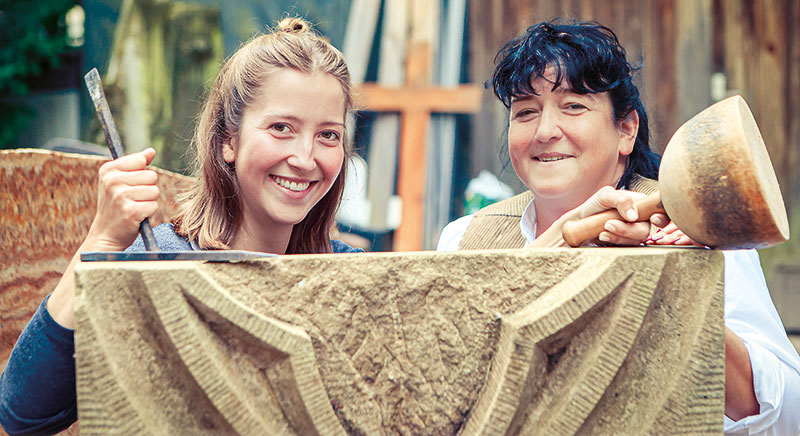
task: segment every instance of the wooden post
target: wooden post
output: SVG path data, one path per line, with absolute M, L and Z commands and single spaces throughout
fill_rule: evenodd
M 424 230 L 424 207 L 426 183 L 426 142 L 431 113 L 475 113 L 480 110 L 482 88 L 478 85 L 463 85 L 455 87 L 435 87 L 430 84 L 432 39 L 429 31 L 434 27 L 429 14 L 424 13 L 424 3 L 414 1 L 411 15 L 412 27 L 405 65 L 406 83 L 405 87 L 389 87 L 367 84 L 360 86 L 356 93 L 358 109 L 380 112 L 401 112 L 399 159 L 399 169 L 397 178 L 398 194 L 403 200 L 401 224 L 395 232 L 394 251 L 413 251 L 422 249 Z
M 403 209 L 401 223 L 395 234 L 394 251 L 413 251 L 422 249 L 424 210 L 423 211 L 426 183 L 426 136 L 431 112 L 450 113 L 474 113 L 480 109 L 482 88 L 478 85 L 465 85 L 449 88 L 436 88 L 426 84 L 410 85 L 402 88 L 392 88 L 363 84 L 358 91 L 358 107 L 367 110 L 381 112 L 401 112 L 401 121 L 398 185 L 398 193 L 403 200 Z M 418 47 L 416 51 L 412 50 L 409 57 L 424 56 L 425 47 Z M 411 73 L 408 67 L 407 72 L 408 77 L 413 77 Z

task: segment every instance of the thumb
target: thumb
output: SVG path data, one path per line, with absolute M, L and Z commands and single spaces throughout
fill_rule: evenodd
M 146 161 L 146 165 L 149 165 L 153 160 L 156 154 L 156 150 L 151 147 L 149 147 L 144 150 L 140 153 L 145 157 Z

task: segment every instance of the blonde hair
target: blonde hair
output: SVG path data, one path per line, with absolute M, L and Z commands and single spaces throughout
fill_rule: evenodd
M 290 68 L 303 73 L 327 73 L 339 81 L 344 94 L 345 116 L 353 109 L 350 76 L 343 55 L 324 38 L 314 32 L 306 20 L 294 17 L 284 19 L 270 33 L 257 35 L 237 50 L 223 65 L 210 90 L 197 123 L 192 143 L 194 151 L 193 167 L 196 180 L 192 187 L 179 198 L 180 207 L 178 217 L 173 221 L 177 233 L 197 242 L 200 247 L 210 249 L 227 249 L 242 221 L 242 207 L 234 165 L 225 162 L 222 155 L 223 144 L 238 135 L 244 111 L 257 97 L 261 86 L 270 75 L 284 68 Z M 302 221 L 294 225 L 286 253 L 330 253 L 331 249 L 329 232 L 343 192 L 344 174 L 350 150 L 343 137 L 344 157 L 339 175 L 329 191 L 311 210 Z

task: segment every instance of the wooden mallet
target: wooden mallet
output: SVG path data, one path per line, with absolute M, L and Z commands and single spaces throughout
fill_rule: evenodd
M 780 189 L 767 151 L 755 120 L 744 99 L 737 95 L 718 102 L 699 113 L 682 125 L 671 138 L 662 157 L 659 174 L 659 191 L 635 202 L 641 220 L 648 219 L 653 213 L 666 213 L 677 227 L 696 242 L 717 249 L 765 248 L 784 242 L 789 239 L 789 224 Z M 563 237 L 569 245 L 575 247 L 597 237 L 608 219 L 624 220 L 616 210 L 609 210 L 580 220 L 570 221 L 563 226 Z

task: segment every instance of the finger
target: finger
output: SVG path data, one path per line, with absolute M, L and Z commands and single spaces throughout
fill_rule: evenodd
M 631 223 L 618 220 L 608 220 L 605 225 L 604 228 L 607 232 L 612 233 L 619 237 L 627 239 L 641 242 L 650 236 L 650 222 L 639 222 Z
M 613 233 L 607 232 L 601 232 L 598 238 L 601 242 L 618 245 L 625 246 L 637 246 L 641 245 L 642 241 L 641 240 L 633 239 L 622 237 Z
M 667 215 L 659 213 L 658 213 L 651 215 L 650 220 L 651 223 L 656 226 L 662 228 L 666 226 L 671 222 Z
M 131 201 L 140 202 L 144 202 L 157 201 L 160 194 L 160 190 L 158 186 L 152 185 L 147 185 L 145 186 L 134 186 L 127 189 L 125 194 L 125 198 Z
M 158 174 L 152 170 L 138 170 L 136 171 L 120 171 L 115 174 L 117 182 L 131 186 L 156 185 L 158 178 Z
M 114 160 L 107 162 L 101 166 L 101 171 L 108 171 L 114 169 L 122 171 L 131 171 L 144 169 L 153 159 L 155 155 L 155 149 L 149 148 L 145 150 L 120 157 Z
M 674 241 L 673 245 L 679 245 L 683 246 L 694 245 L 694 241 L 686 235 L 683 235 Z
M 684 236 L 683 233 L 678 231 L 679 232 L 668 233 L 670 234 L 665 234 L 663 238 L 659 240 L 656 244 L 659 245 L 675 245 L 675 242 L 683 236 Z
M 155 186 L 159 177 L 156 172 L 151 170 L 121 171 L 113 169 L 100 175 L 100 185 L 107 191 L 112 191 L 118 187 L 139 186 Z
M 680 230 L 674 222 L 670 222 L 670 223 L 665 226 L 664 226 L 662 230 L 667 234 L 671 234 L 676 232 L 680 232 Z
M 581 214 L 581 218 L 601 212 L 608 209 L 617 209 L 620 213 L 626 219 L 635 221 L 639 216 L 635 209 L 633 203 L 635 199 L 641 198 L 643 194 L 630 191 L 616 190 L 609 186 L 605 186 L 599 190 L 580 207 Z
M 642 194 L 629 191 L 615 190 L 605 190 L 599 197 L 600 203 L 608 208 L 616 208 L 620 215 L 625 219 L 632 222 L 638 220 L 638 212 L 634 205 L 634 200 L 643 196 Z
M 158 207 L 157 201 L 130 201 L 120 205 L 119 212 L 126 222 L 127 221 L 132 226 L 134 225 L 138 227 L 138 224 L 142 222 L 146 218 L 150 217 L 157 211 Z

